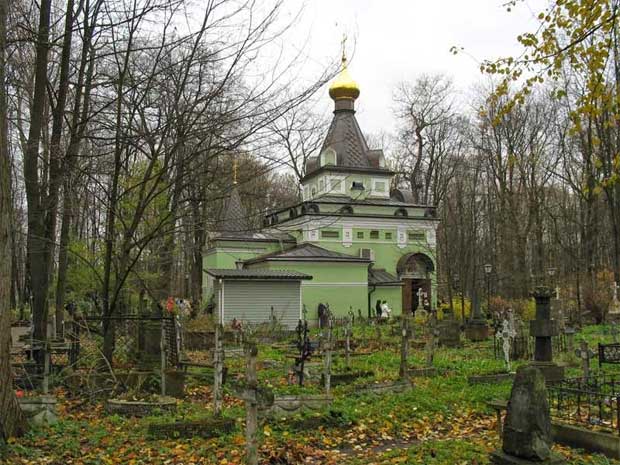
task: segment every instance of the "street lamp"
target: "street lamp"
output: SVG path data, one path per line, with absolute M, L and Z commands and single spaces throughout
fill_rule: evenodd
M 485 264 L 484 267 L 487 289 L 487 318 L 490 314 L 490 275 L 492 271 L 493 268 L 491 264 Z
M 454 287 L 456 291 L 457 289 L 457 294 L 460 290 L 461 309 L 461 313 L 462 321 L 464 324 L 465 320 L 465 313 L 464 298 L 462 290 L 460 288 L 460 277 L 459 273 L 454 273 L 453 277 Z

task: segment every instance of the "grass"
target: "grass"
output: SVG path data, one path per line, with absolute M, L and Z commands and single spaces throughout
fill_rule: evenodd
M 334 402 L 330 407 L 317 412 L 291 415 L 285 419 L 265 421 L 260 428 L 261 456 L 266 464 L 298 464 L 310 456 L 317 463 L 346 465 L 407 463 L 412 464 L 488 464 L 488 453 L 499 446 L 492 410 L 485 405 L 488 400 L 509 397 L 510 382 L 469 385 L 466 378 L 471 375 L 501 371 L 504 363 L 493 358 L 492 340 L 474 344 L 466 342 L 462 349 L 437 349 L 433 365 L 442 373 L 437 377 L 416 379 L 414 388 L 401 393 L 378 395 L 357 393 L 359 385 L 396 379 L 400 363 L 398 338 L 388 336 L 388 328 L 382 328 L 380 349 L 370 355 L 351 358 L 351 369 L 355 371 L 372 370 L 374 375 L 351 384 L 335 386 L 332 391 Z M 6 464 L 63 464 L 106 465 L 119 463 L 132 465 L 161 464 L 228 464 L 243 463 L 244 438 L 243 431 L 245 410 L 242 403 L 227 392 L 224 415 L 237 421 L 238 429 L 232 433 L 208 440 L 197 438 L 166 440 L 149 439 L 146 432 L 149 424 L 206 418 L 212 415 L 210 386 L 204 384 L 208 370 L 191 369 L 203 378 L 189 378 L 187 399 L 179 402 L 177 413 L 136 419 L 104 415 L 102 401 L 83 405 L 79 400 L 61 398 L 59 424 L 49 427 L 33 428 L 24 438 L 12 439 L 4 451 Z M 318 394 L 324 392 L 315 377 L 303 387 L 287 384 L 285 367 L 286 350 L 263 345 L 259 350 L 259 360 L 273 360 L 283 365 L 259 371 L 260 384 L 272 387 L 276 395 L 293 394 Z M 619 464 L 603 457 L 566 449 L 558 449 L 567 456 L 569 464 L 590 465 Z M 587 327 L 582 334 L 592 345 L 601 339 L 602 327 Z M 411 350 L 410 365 L 423 367 L 425 358 L 424 350 Z M 240 376 L 243 370 L 243 359 L 229 359 L 230 376 Z M 375 336 L 375 329 L 355 327 L 355 338 L 370 339 Z M 334 371 L 344 371 L 344 357 L 335 356 Z M 579 368 L 571 368 L 570 374 L 579 374 Z M 610 334 L 603 334 L 603 340 L 611 340 Z

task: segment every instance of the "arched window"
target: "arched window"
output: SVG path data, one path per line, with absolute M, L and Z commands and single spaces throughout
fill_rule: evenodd
M 336 165 L 337 163 L 337 155 L 335 151 L 331 148 L 327 148 L 324 152 L 322 152 L 320 156 L 321 160 L 321 166 L 330 165 Z
M 408 215 L 408 214 L 407 210 L 403 208 L 400 208 L 396 210 L 394 214 L 396 216 L 407 217 Z
M 349 215 L 353 215 L 354 213 L 353 208 L 350 206 L 344 206 L 338 211 L 342 214 Z
M 310 213 L 319 213 L 319 208 L 317 204 L 311 203 L 307 205 L 307 212 Z
M 297 215 L 297 209 L 295 208 L 291 208 L 289 211 L 289 218 L 295 218 Z

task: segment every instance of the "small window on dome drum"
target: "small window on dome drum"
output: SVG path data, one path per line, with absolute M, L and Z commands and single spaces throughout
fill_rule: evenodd
M 363 191 L 364 189 L 363 183 L 362 182 L 354 181 L 352 183 L 351 190 L 356 190 Z
M 408 214 L 407 210 L 403 208 L 398 208 L 394 214 L 395 216 L 399 216 L 404 217 L 408 216 Z

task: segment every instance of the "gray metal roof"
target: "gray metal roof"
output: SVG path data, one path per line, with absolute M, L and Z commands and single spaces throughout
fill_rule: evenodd
M 310 243 L 304 243 L 292 248 L 279 252 L 272 253 L 264 255 L 248 260 L 243 263 L 247 264 L 258 263 L 264 261 L 272 260 L 293 261 L 329 261 L 352 262 L 370 262 L 370 259 L 345 254 L 325 249 Z
M 247 214 L 241 202 L 240 194 L 236 185 L 234 185 L 228 197 L 224 200 L 220 214 L 216 222 L 214 229 L 224 235 L 229 235 L 233 234 L 238 235 L 246 235 L 251 233 Z
M 370 285 L 402 285 L 402 281 L 401 281 L 395 276 L 388 272 L 384 269 L 380 269 L 370 268 L 369 273 L 368 281 Z
M 279 242 L 296 243 L 296 239 L 290 234 L 282 232 L 266 233 L 268 232 L 240 233 L 233 233 L 223 232 L 214 239 L 219 240 L 227 240 L 251 242 Z
M 254 270 L 250 269 L 212 269 L 205 269 L 207 273 L 217 279 L 226 279 L 231 280 L 235 279 L 242 280 L 308 280 L 312 279 L 312 276 L 307 274 L 291 270 L 266 270 L 258 269 Z

